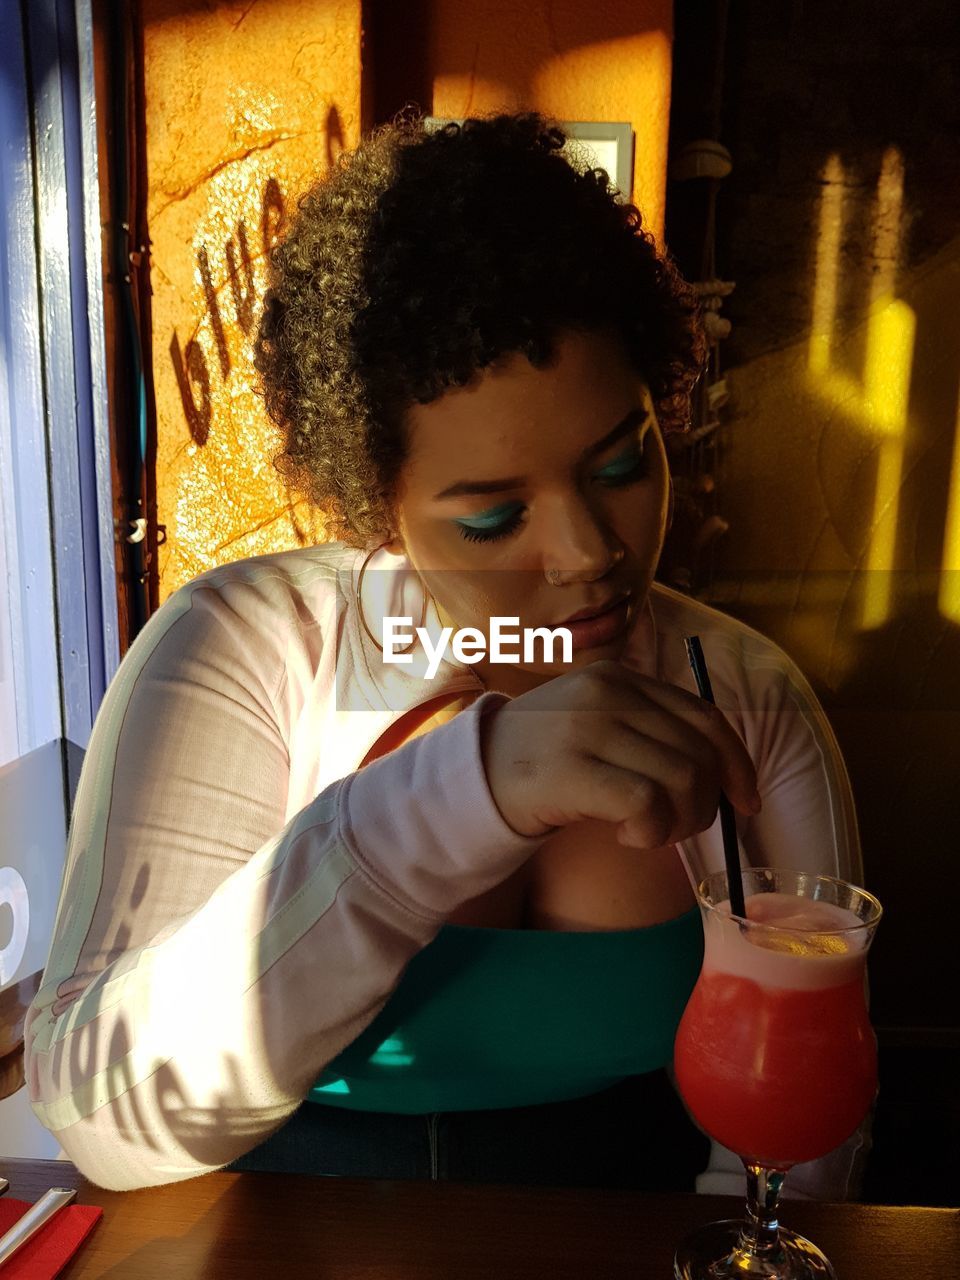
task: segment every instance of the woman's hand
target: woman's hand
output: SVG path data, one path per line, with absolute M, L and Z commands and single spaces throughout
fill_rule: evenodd
M 578 671 L 560 676 L 496 708 L 484 719 L 483 761 L 491 793 L 505 821 L 520 834 L 534 836 L 585 818 L 597 818 L 618 824 L 617 839 L 623 844 L 639 848 L 654 848 L 681 840 L 709 827 L 715 818 L 722 789 L 741 813 L 756 813 L 760 807 L 755 771 L 744 744 L 719 710 L 689 692 L 632 672 L 616 661 L 599 661 Z

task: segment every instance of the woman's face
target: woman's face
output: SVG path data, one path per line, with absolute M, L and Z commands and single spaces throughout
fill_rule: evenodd
M 665 531 L 669 487 L 666 456 L 647 386 L 628 361 L 618 339 L 608 334 L 569 332 L 560 336 L 552 363 L 537 370 L 521 355 L 506 356 L 464 388 L 452 389 L 431 404 L 414 406 L 408 414 L 409 447 L 396 498 L 397 536 L 390 547 L 405 553 L 434 597 L 444 622 L 455 627 L 477 627 L 486 634 L 491 616 L 518 617 L 520 628 L 559 626 L 576 614 L 606 612 L 573 628 L 573 664 L 520 663 L 514 668 L 480 662 L 476 669 L 489 687 L 516 693 L 572 668 L 619 655 L 653 579 Z

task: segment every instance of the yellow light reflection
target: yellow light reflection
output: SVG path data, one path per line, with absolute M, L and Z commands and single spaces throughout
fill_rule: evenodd
M 865 381 L 865 418 L 882 437 L 878 462 L 870 543 L 867 559 L 868 574 L 863 604 L 862 624 L 865 629 L 880 627 L 890 615 L 892 571 L 895 567 L 897 522 L 903 467 L 904 439 L 916 322 L 915 313 L 904 302 L 893 300 L 872 315 L 868 335 Z
M 938 600 L 940 612 L 948 620 L 960 623 L 960 403 L 958 403 L 957 420 L 950 483 Z
M 830 371 L 832 334 L 835 319 L 839 250 L 843 217 L 843 170 L 838 156 L 834 154 L 829 157 L 824 168 L 813 302 L 812 331 L 808 362 L 809 371 L 814 374 L 826 374 Z
M 854 416 L 878 442 L 877 471 L 868 546 L 861 560 L 867 570 L 860 623 L 865 630 L 879 627 L 890 617 L 904 447 L 916 322 L 914 310 L 893 295 L 901 242 L 904 169 L 900 152 L 891 146 L 884 155 L 878 180 L 874 217 L 873 272 L 862 383 L 833 365 L 833 347 L 836 324 L 840 246 L 843 238 L 845 170 L 838 156 L 832 154 L 824 165 L 808 371 L 820 396 Z

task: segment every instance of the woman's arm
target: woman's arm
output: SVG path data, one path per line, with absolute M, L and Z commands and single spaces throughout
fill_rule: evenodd
M 27 1085 L 35 1112 L 86 1176 L 113 1190 L 180 1180 L 222 1166 L 259 1143 L 290 1116 L 323 1066 L 373 1020 L 414 954 L 433 938 L 447 912 L 505 878 L 535 846 L 506 827 L 487 789 L 480 758 L 479 721 L 492 694 L 442 727 L 332 785 L 287 820 L 290 650 L 302 629 L 296 610 L 262 579 L 256 586 L 192 586 L 168 601 L 133 645 L 105 699 L 90 743 L 73 816 L 63 887 L 49 960 L 25 1027 Z
M 861 885 L 864 874 L 854 801 L 848 774 L 835 734 L 810 685 L 794 662 L 776 649 L 779 666 L 766 674 L 751 721 L 750 736 L 754 739 L 763 809 L 744 824 L 742 840 L 749 864 L 814 869 Z

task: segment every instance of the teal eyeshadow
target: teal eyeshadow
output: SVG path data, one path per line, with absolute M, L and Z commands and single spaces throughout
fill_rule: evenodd
M 522 504 L 514 503 L 507 503 L 469 517 L 462 517 L 454 520 L 455 524 L 471 529 L 484 530 L 494 528 L 505 523 L 522 509 Z M 600 471 L 595 474 L 600 477 L 614 477 L 630 473 L 642 462 L 643 452 L 640 444 L 632 444 L 630 448 Z
M 642 459 L 642 449 L 637 445 L 633 445 L 630 449 L 595 474 L 601 477 L 625 474 L 635 469 Z
M 518 513 L 522 508 L 522 504 L 514 503 L 507 503 L 469 517 L 457 518 L 453 523 L 473 529 L 488 529 L 504 523 L 512 516 Z

